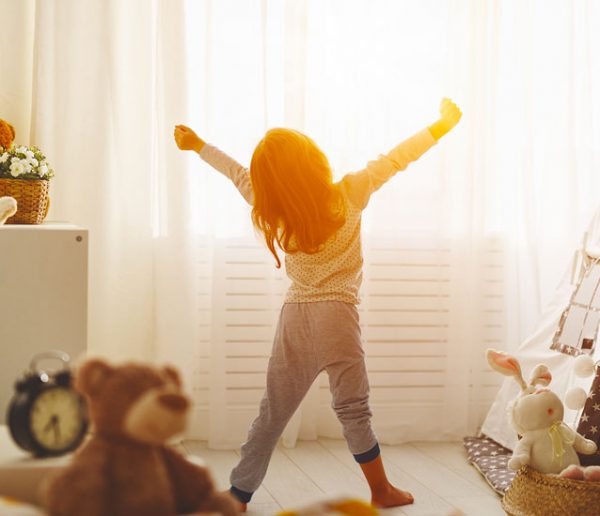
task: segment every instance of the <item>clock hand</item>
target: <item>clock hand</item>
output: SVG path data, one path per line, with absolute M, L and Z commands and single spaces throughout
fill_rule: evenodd
M 60 428 L 58 416 L 57 418 L 56 416 L 54 428 L 54 432 L 55 442 L 58 443 L 60 439 Z
M 52 415 L 49 421 L 45 427 L 44 428 L 44 432 L 46 432 L 52 429 L 54 433 L 54 439 L 55 443 L 58 443 L 60 438 L 60 434 L 59 417 L 55 414 L 53 415 Z
M 56 415 L 52 415 L 47 424 L 43 429 L 45 433 L 46 432 L 55 427 L 55 426 L 57 422 L 57 417 Z

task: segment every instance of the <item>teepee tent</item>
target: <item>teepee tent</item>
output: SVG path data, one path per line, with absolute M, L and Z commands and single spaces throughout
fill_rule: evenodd
M 552 373 L 553 379 L 550 387 L 563 400 L 568 389 L 574 386 L 580 386 L 588 390 L 592 380 L 578 378 L 573 373 L 573 355 L 580 353 L 590 353 L 595 360 L 600 360 L 600 344 L 598 340 L 598 323 L 600 311 L 600 207 L 596 213 L 584 237 L 582 247 L 562 279 L 551 301 L 544 312 L 534 333 L 522 343 L 514 354 L 519 358 L 525 378 L 538 363 L 545 363 Z M 519 387 L 512 378 L 507 378 L 503 383 L 482 426 L 481 433 L 512 450 L 517 441 L 517 435 L 510 425 L 507 415 L 508 404 L 519 394 Z M 577 427 L 577 412 L 565 408 L 565 422 Z

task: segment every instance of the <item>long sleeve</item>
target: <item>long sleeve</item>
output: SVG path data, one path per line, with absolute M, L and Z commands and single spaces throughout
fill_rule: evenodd
M 214 146 L 209 144 L 205 144 L 201 151 L 198 153 L 201 158 L 215 169 L 230 179 L 247 202 L 251 205 L 253 204 L 253 193 L 248 169 L 244 167 L 232 158 Z
M 414 135 L 393 148 L 388 154 L 379 156 L 377 160 L 370 161 L 365 169 L 354 173 L 346 174 L 341 182 L 353 204 L 362 209 L 368 204 L 370 196 L 399 171 L 406 169 L 411 162 L 415 161 L 437 142 L 427 128 Z

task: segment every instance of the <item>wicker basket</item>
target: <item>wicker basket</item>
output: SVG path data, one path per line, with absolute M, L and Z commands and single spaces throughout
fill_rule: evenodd
M 509 516 L 596 516 L 600 514 L 600 483 L 573 480 L 542 474 L 525 465 L 517 474 L 502 501 L 502 507 Z
M 0 178 L 0 196 L 9 196 L 15 198 L 17 202 L 17 213 L 6 221 L 6 224 L 38 224 L 42 223 L 47 214 L 49 206 L 48 189 L 48 180 L 22 179 L 18 179 Z

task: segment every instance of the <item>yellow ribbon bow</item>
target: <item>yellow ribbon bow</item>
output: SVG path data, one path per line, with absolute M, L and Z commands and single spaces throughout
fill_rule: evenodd
M 551 439 L 553 452 L 553 461 L 561 461 L 562 458 L 565 452 L 565 445 L 572 446 L 575 441 L 575 433 L 566 425 L 561 421 L 555 421 L 551 426 L 548 431 Z

